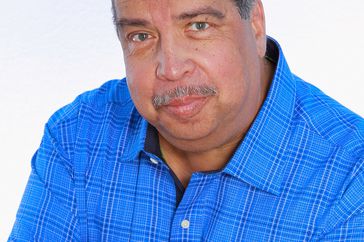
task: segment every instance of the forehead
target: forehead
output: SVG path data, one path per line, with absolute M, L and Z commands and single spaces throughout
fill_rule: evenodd
M 116 17 L 119 18 L 131 18 L 135 17 L 150 18 L 154 18 L 155 16 L 164 17 L 176 17 L 182 13 L 190 11 L 196 9 L 211 8 L 216 9 L 220 11 L 225 13 L 230 10 L 231 11 L 232 7 L 236 10 L 235 5 L 232 0 L 114 0 Z

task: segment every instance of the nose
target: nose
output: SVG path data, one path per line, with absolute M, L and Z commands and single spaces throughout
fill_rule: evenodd
M 176 81 L 184 79 L 187 76 L 192 73 L 195 67 L 194 63 L 189 56 L 191 54 L 188 50 L 183 43 L 179 43 L 170 39 L 160 43 L 160 44 L 157 56 L 158 62 L 156 73 L 158 79 L 169 81 Z

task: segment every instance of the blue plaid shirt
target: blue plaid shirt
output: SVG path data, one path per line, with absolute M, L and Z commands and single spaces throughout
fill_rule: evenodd
M 197 172 L 193 174 L 180 202 L 177 207 L 175 182 L 168 167 L 156 154 L 145 149 L 148 124 L 136 110 L 130 98 L 125 80 L 114 80 L 106 83 L 99 89 L 82 94 L 74 102 L 55 113 L 46 125 L 44 137 L 40 147 L 32 159 L 32 170 L 9 241 L 224 241 L 364 241 L 364 121 L 313 86 L 303 81 L 291 73 L 278 43 L 268 39 L 268 59 L 276 63 L 276 71 L 267 97 L 249 131 L 224 169 L 213 172 Z

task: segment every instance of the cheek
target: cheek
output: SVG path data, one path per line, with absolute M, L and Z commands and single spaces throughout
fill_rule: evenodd
M 136 63 L 132 63 L 130 60 L 125 62 L 126 64 L 126 71 L 127 83 L 131 97 L 136 107 L 140 114 L 148 119 L 155 111 L 152 102 L 153 92 L 155 79 L 154 78 L 154 72 L 148 69 L 148 65 L 146 65 L 140 62 Z
M 141 80 L 143 79 L 131 78 L 127 77 L 127 82 L 129 90 L 131 96 L 133 101 L 138 108 L 141 108 L 148 105 L 148 103 L 151 103 L 152 98 L 152 94 L 153 95 L 151 91 L 152 87 L 148 86 L 148 82 L 144 81 Z
M 132 95 L 136 94 L 144 96 L 152 92 L 152 87 L 154 79 L 154 72 L 149 64 L 141 61 L 134 61 L 129 59 L 125 61 L 126 71 L 126 75 L 130 92 L 132 92 Z
M 249 65 L 243 55 L 233 48 L 226 47 L 217 49 L 206 59 L 205 67 L 208 68 L 209 76 L 214 82 L 215 86 L 218 88 L 219 92 L 217 107 L 220 113 L 224 113 L 227 117 L 236 113 L 243 111 L 249 97 L 249 91 L 251 90 L 250 81 L 252 77 L 249 70 Z
M 240 92 L 245 85 L 244 80 L 246 80 L 247 73 L 243 71 L 245 70 L 243 61 L 240 54 L 239 56 L 232 48 L 215 48 L 215 51 L 208 53 L 204 59 L 204 65 L 210 79 L 214 81 L 215 85 L 220 89 L 221 94 L 228 95 L 236 92 Z
M 203 66 L 211 72 L 217 73 L 215 75 L 226 77 L 234 75 L 239 75 L 242 68 L 243 55 L 239 52 L 239 45 L 236 44 L 236 42 L 228 38 L 219 38 L 219 39 L 208 42 L 201 46 L 195 51 L 196 57 L 202 59 Z

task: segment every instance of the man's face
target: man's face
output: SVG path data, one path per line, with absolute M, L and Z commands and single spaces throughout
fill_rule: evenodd
M 126 67 L 127 83 L 134 103 L 137 109 L 159 132 L 167 141 L 182 149 L 197 151 L 222 146 L 242 136 L 256 114 L 261 98 L 261 74 L 260 65 L 265 48 L 261 28 L 265 23 L 256 22 L 260 19 L 252 17 L 252 21 L 242 19 L 233 1 L 223 0 L 115 0 L 115 5 L 119 36 L 122 45 Z

